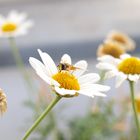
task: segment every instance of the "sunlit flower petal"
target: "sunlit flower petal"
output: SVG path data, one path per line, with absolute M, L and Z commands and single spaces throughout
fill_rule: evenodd
M 100 76 L 98 74 L 94 73 L 90 73 L 86 74 L 80 77 L 79 78 L 78 80 L 80 85 L 85 84 L 85 83 L 88 84 L 98 82 L 100 80 Z
M 46 53 L 45 53 L 38 49 L 38 51 L 43 62 L 44 63 L 49 74 L 51 76 L 57 73 L 58 71 L 56 66 L 54 62 L 50 56 Z
M 115 70 L 111 70 L 113 71 L 109 71 L 105 73 L 105 75 L 104 79 L 108 79 L 114 77 L 115 76 L 117 71 Z
M 57 93 L 62 96 L 66 96 L 64 97 L 69 96 L 74 96 L 76 91 L 74 90 L 70 90 L 62 88 L 56 87 L 55 88 L 56 93 Z
M 68 54 L 64 54 L 61 59 L 60 63 L 63 63 L 66 64 L 64 63 L 69 64 L 71 65 L 72 63 L 71 58 Z
M 115 66 L 109 63 L 104 62 L 102 63 L 103 62 L 99 63 L 95 66 L 98 68 L 102 70 L 111 70 L 115 69 Z
M 119 87 L 127 78 L 127 76 L 121 72 L 119 72 L 116 78 L 116 87 Z
M 140 76 L 136 74 L 135 75 L 129 74 L 128 77 L 129 80 L 132 81 L 137 82 L 139 80 Z

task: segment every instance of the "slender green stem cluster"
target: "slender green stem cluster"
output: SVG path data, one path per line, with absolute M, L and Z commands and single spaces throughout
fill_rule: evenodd
M 21 72 L 24 78 L 27 83 L 28 87 L 33 91 L 34 94 L 35 91 L 31 81 L 30 77 L 25 68 L 24 63 L 21 57 L 18 49 L 16 45 L 16 43 L 14 39 L 15 38 L 10 37 L 12 38 L 9 38 L 9 39 L 11 50 L 13 54 L 15 61 L 17 65 L 17 66 Z

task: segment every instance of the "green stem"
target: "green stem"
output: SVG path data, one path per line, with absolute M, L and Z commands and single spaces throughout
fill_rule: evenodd
M 131 94 L 132 105 L 134 113 L 135 120 L 137 129 L 138 136 L 138 140 L 140 140 L 140 129 L 139 122 L 136 110 L 135 102 L 134 91 L 134 82 L 133 81 L 129 81 Z
M 24 78 L 27 83 L 27 84 L 29 87 L 29 89 L 30 87 L 32 91 L 35 92 L 33 87 L 32 84 L 32 83 L 28 74 L 25 68 L 24 63 L 20 55 L 19 50 L 16 46 L 16 42 L 15 42 L 14 38 L 10 37 L 9 39 L 10 45 L 14 58 L 17 65 L 17 66 L 23 75 Z
M 105 72 L 106 71 L 102 70 L 100 72 L 100 78 L 99 83 L 102 84 L 103 84 L 105 76 Z
M 49 112 L 56 104 L 61 98 L 60 96 L 56 96 L 56 97 L 49 105 L 45 110 L 38 118 L 31 127 L 32 128 L 30 128 L 27 130 L 25 135 L 22 140 L 26 140 L 30 135 L 32 132 L 44 118 Z

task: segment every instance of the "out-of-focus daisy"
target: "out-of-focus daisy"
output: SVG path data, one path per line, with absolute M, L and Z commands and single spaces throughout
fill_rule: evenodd
M 117 58 L 121 57 L 119 56 L 125 53 L 125 50 L 123 46 L 119 43 L 112 41 L 108 41 L 104 43 L 99 46 L 97 52 L 97 56 L 100 57 L 106 55 L 110 55 L 116 58 Z
M 136 108 L 138 113 L 140 114 L 140 96 L 138 96 L 135 98 L 135 102 Z
M 0 113 L 1 115 L 6 112 L 7 108 L 7 101 L 6 96 L 0 88 Z
M 27 20 L 26 17 L 27 19 L 27 15 L 24 13 L 19 13 L 16 11 L 12 11 L 7 15 L 9 16 L 5 17 L 1 15 L 0 16 L 0 37 L 13 37 L 23 35 L 27 33 L 29 28 L 32 27 L 33 23 L 31 20 Z
M 137 82 L 140 78 L 140 59 L 136 57 L 131 57 L 130 55 L 126 54 L 120 56 L 120 59 L 116 58 L 113 57 L 108 55 L 101 57 L 98 58 L 99 62 L 100 61 L 96 66 L 98 68 L 102 70 L 105 70 L 106 71 L 105 78 L 110 78 L 116 76 L 116 87 L 120 86 L 125 80 L 127 80 Z
M 83 74 L 87 69 L 87 62 L 83 60 L 77 62 L 73 67 L 78 68 L 74 70 L 68 70 L 62 69 L 64 70 L 58 70 L 58 69 L 51 57 L 46 53 L 45 53 L 40 50 L 38 50 L 39 53 L 43 62 L 43 63 L 36 59 L 32 57 L 29 60 L 30 63 L 35 70 L 38 75 L 45 81 L 50 85 L 51 85 L 53 89 L 56 93 L 57 94 L 62 97 L 71 97 L 76 96 L 79 94 L 81 94 L 86 95 L 90 97 L 99 96 L 104 96 L 106 95 L 101 92 L 105 92 L 109 90 L 110 88 L 107 86 L 102 85 L 98 84 L 95 84 L 100 78 L 98 74 L 93 73 L 89 73 L 84 75 Z M 69 55 L 67 54 L 66 54 L 62 56 L 60 63 L 65 63 L 71 65 L 71 59 Z
M 127 51 L 130 51 L 135 49 L 135 44 L 134 40 L 132 40 L 129 36 L 122 32 L 113 30 L 114 31 L 111 31 L 108 35 L 106 41 L 105 39 L 105 43 L 107 41 L 114 41 L 121 44 L 123 47 L 124 45 L 124 49 Z

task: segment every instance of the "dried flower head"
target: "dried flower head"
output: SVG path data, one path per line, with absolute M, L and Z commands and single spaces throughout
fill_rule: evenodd
M 119 43 L 112 41 L 108 41 L 98 47 L 97 54 L 97 56 L 102 57 L 100 56 L 106 55 L 110 55 L 116 58 L 117 58 L 121 57 L 119 56 L 125 53 L 124 47 Z
M 117 42 L 123 45 L 125 50 L 128 51 L 134 50 L 135 48 L 135 44 L 134 40 L 133 40 L 127 35 L 122 32 L 116 31 L 111 31 L 108 35 L 106 41 L 111 41 L 109 40 Z
M 1 115 L 6 112 L 7 108 L 7 101 L 6 96 L 0 88 L 0 113 Z

